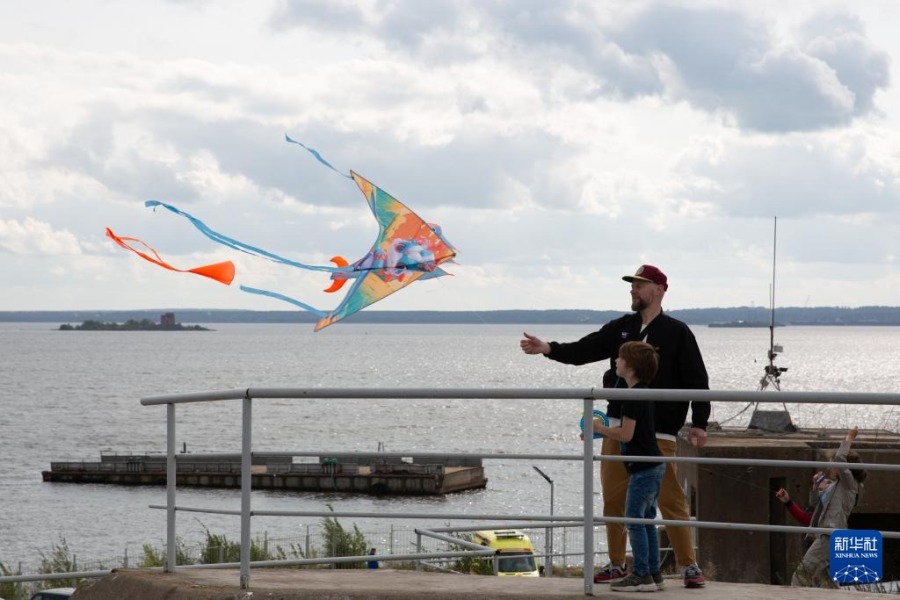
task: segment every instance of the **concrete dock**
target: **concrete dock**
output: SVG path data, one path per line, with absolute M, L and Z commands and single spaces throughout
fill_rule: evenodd
M 316 462 L 292 462 L 292 457 L 270 456 L 260 453 L 253 457 L 251 484 L 253 490 L 278 490 L 302 492 L 338 492 L 380 495 L 440 495 L 487 487 L 487 479 L 480 459 L 457 459 L 449 457 L 412 457 L 408 460 L 363 453 L 349 454 L 331 454 L 319 457 Z M 167 482 L 167 456 L 162 454 L 124 455 L 101 455 L 101 461 L 52 461 L 50 471 L 41 471 L 44 482 L 164 486 Z M 241 464 L 239 460 L 222 460 L 179 453 L 176 457 L 176 485 L 182 487 L 241 488 Z
M 370 570 L 278 569 L 260 569 L 251 571 L 251 585 L 246 591 L 239 588 L 239 570 L 182 569 L 173 574 L 154 571 L 120 570 L 78 589 L 72 600 L 116 600 L 129 599 L 152 600 L 366 600 L 399 599 L 456 600 L 505 599 L 529 600 L 586 597 L 582 578 L 520 578 L 446 574 L 387 569 Z M 708 582 L 704 589 L 685 589 L 680 579 L 668 579 L 666 588 L 658 597 L 676 600 L 829 600 L 876 598 L 884 595 L 848 590 L 827 590 L 766 585 Z M 612 592 L 608 585 L 594 585 L 594 598 L 621 600 L 634 597 L 647 598 L 647 593 Z

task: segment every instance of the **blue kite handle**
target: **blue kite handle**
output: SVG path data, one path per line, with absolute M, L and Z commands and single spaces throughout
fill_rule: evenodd
M 593 417 L 599 419 L 604 426 L 609 426 L 609 421 L 608 416 L 602 411 L 598 409 L 593 409 Z M 583 415 L 581 419 L 579 425 L 582 432 L 584 431 L 584 420 Z M 593 435 L 593 439 L 599 439 L 603 437 L 603 435 L 595 432 Z

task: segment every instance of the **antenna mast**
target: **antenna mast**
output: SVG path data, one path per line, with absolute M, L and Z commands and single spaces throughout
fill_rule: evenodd
M 769 364 L 768 372 L 775 370 L 774 359 L 776 355 L 774 344 L 775 314 L 775 291 L 776 269 L 777 239 L 777 215 L 774 219 L 773 234 L 773 245 L 772 282 L 770 288 L 770 347 L 768 352 Z M 776 388 L 777 386 L 777 374 L 776 376 Z
M 760 381 L 760 391 L 766 390 L 770 385 L 776 390 L 780 390 L 780 375 L 788 368 L 775 366 L 775 359 L 783 348 L 774 344 L 775 316 L 775 291 L 777 236 L 777 218 L 775 216 L 773 234 L 773 254 L 772 281 L 770 291 L 770 344 L 768 352 L 768 364 L 764 368 L 764 375 Z M 796 431 L 785 403 L 782 401 L 783 411 L 759 411 L 759 402 L 756 403 L 748 428 L 782 432 L 791 432 Z
M 775 216 L 773 230 L 773 247 L 772 280 L 770 290 L 770 322 L 769 326 L 770 334 L 770 344 L 768 352 L 768 364 L 764 368 L 765 373 L 760 382 L 760 390 L 764 390 L 771 385 L 775 390 L 780 390 L 780 375 L 787 370 L 787 368 L 777 367 L 774 361 L 778 354 L 782 351 L 782 347 L 775 345 L 774 341 L 775 319 L 775 288 L 777 256 L 777 218 Z

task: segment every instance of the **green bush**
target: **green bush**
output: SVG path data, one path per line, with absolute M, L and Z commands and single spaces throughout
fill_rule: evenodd
M 40 550 L 41 564 L 37 572 L 44 574 L 73 572 L 78 571 L 75 555 L 71 554 L 66 541 L 64 537 L 61 537 L 48 555 Z M 56 587 L 76 587 L 81 580 L 77 578 L 63 579 L 53 580 Z M 104 568 L 101 564 L 97 570 L 103 570 Z
M 150 544 L 143 544 L 143 555 L 138 566 L 142 568 L 164 567 L 166 563 L 166 548 L 156 549 Z M 183 542 L 180 538 L 176 540 L 176 565 L 189 565 L 194 563 L 185 548 Z
M 369 545 L 355 523 L 352 532 L 345 530 L 338 520 L 333 517 L 324 517 L 323 522 L 323 537 L 325 544 L 325 557 L 363 556 L 367 554 Z M 336 563 L 334 568 L 345 569 L 357 569 L 366 567 L 365 562 L 354 562 L 350 563 Z M 333 510 L 332 506 L 328 505 L 329 510 Z
M 223 535 L 212 534 L 208 529 L 204 528 L 206 536 L 206 541 L 201 553 L 200 564 L 233 563 L 240 562 L 240 542 L 231 542 Z M 278 547 L 275 553 L 268 552 L 264 545 L 261 545 L 258 539 L 251 540 L 250 555 L 250 561 L 276 560 L 284 557 L 283 551 Z
M 318 552 L 314 549 L 311 548 L 308 555 L 298 544 L 291 543 L 286 551 L 282 546 L 276 546 L 276 560 L 297 559 L 312 559 L 318 557 Z M 298 568 L 315 568 L 315 565 L 307 565 L 305 566 L 298 566 Z
M 477 556 L 464 556 L 456 560 L 453 566 L 453 570 L 466 574 L 485 575 L 493 575 L 493 563 L 491 559 Z M 472 534 L 457 534 L 456 537 L 469 542 L 474 542 Z
M 3 598 L 7 600 L 18 600 L 19 596 L 18 589 L 21 588 L 21 584 L 12 583 L 2 583 L 0 586 L 0 598 Z M 3 563 L 0 561 L 0 576 L 14 576 L 21 575 L 21 571 L 17 570 L 15 573 Z

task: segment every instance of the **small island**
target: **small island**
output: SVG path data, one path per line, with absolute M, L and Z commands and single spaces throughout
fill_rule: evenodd
M 159 323 L 155 323 L 149 319 L 136 320 L 131 318 L 124 323 L 106 322 L 94 320 L 86 320 L 81 325 L 61 324 L 58 330 L 67 331 L 77 330 L 86 331 L 209 331 L 209 329 L 198 325 L 186 326 L 176 322 L 174 313 L 164 313 L 160 318 Z

